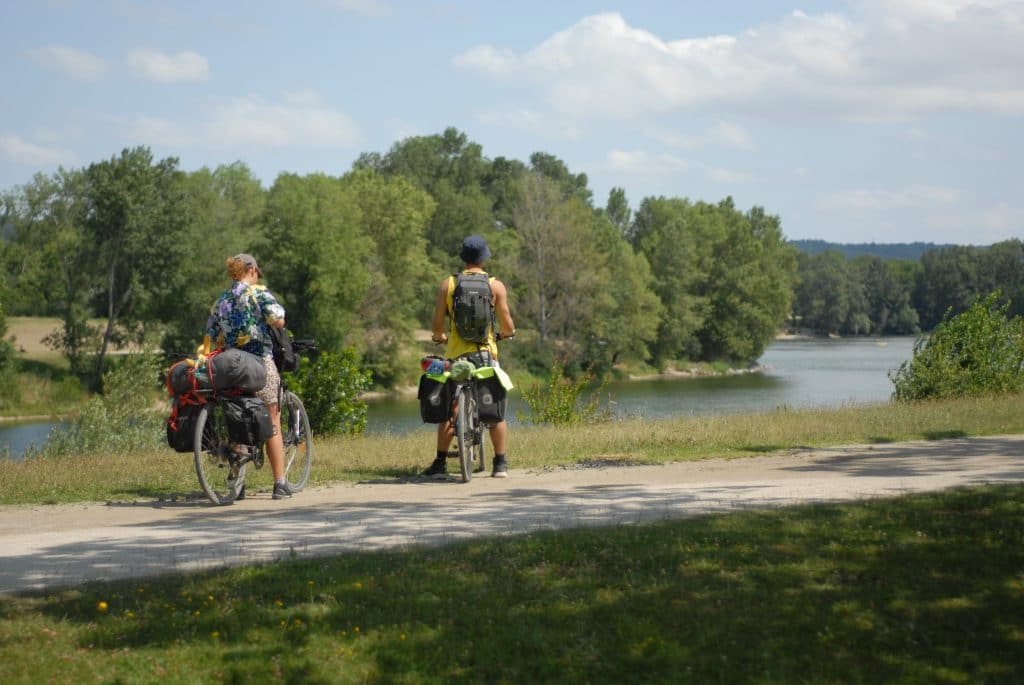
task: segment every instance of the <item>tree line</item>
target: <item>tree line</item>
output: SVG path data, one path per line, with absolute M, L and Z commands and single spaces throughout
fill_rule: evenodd
M 414 332 L 427 326 L 438 281 L 459 267 L 456 256 L 463 237 L 476 232 L 488 238 L 494 256 L 487 268 L 509 285 L 519 335 L 502 353 L 539 374 L 552 367 L 608 369 L 621 362 L 662 366 L 680 359 L 746 362 L 756 359 L 788 319 L 846 333 L 852 320 L 861 333 L 856 285 L 871 269 L 802 257 L 784 238 L 780 218 L 759 207 L 741 211 L 729 197 L 713 204 L 679 197 L 645 197 L 633 208 L 621 188 L 612 189 L 604 206 L 595 205 L 586 175 L 574 173 L 555 156 L 538 151 L 526 161 L 485 157 L 482 148 L 453 127 L 439 134 L 402 139 L 385 152 L 365 153 L 339 175 L 281 173 L 267 189 L 242 162 L 186 172 L 175 158 L 155 159 L 148 147 L 136 147 L 85 167 L 41 174 L 2 195 L 0 266 L 3 310 L 9 315 L 55 316 L 63 323 L 51 342 L 83 377 L 101 378 L 113 345 L 131 343 L 180 353 L 196 349 L 212 301 L 226 285 L 224 258 L 244 250 L 257 255 L 269 286 L 286 307 L 289 327 L 329 351 L 353 349 L 379 388 L 404 382 L 415 365 Z M 909 268 L 882 261 L 880 281 L 935 283 L 927 314 L 912 300 L 919 326 L 927 325 L 931 313 L 962 294 L 921 261 L 921 280 Z M 880 331 L 906 323 L 898 301 Z M 820 299 L 830 291 L 847 300 L 844 308 Z M 813 298 L 805 295 L 809 279 L 818 279 Z
M 939 247 L 925 251 L 919 260 L 888 259 L 864 254 L 848 259 L 837 249 L 813 254 L 801 253 L 798 257 L 798 276 L 790 325 L 823 334 L 858 335 L 900 335 L 930 331 L 942 322 L 947 313 L 956 314 L 967 311 L 974 302 L 996 292 L 1000 293 L 1001 301 L 1006 303 L 1009 317 L 1024 314 L 1024 245 L 1018 238 L 987 246 L 959 246 Z

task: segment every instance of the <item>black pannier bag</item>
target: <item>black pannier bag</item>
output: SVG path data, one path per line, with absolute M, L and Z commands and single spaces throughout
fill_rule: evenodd
M 496 374 L 486 377 L 477 377 L 475 384 L 478 413 L 482 423 L 491 424 L 504 420 L 505 416 L 507 400 L 507 391 Z
M 300 364 L 300 358 L 294 349 L 290 332 L 285 328 L 279 328 L 271 326 L 269 329 L 272 342 L 272 357 L 279 372 L 294 372 L 298 371 Z
M 446 377 L 423 374 L 420 378 L 417 396 L 420 402 L 420 411 L 423 422 L 436 424 L 445 422 L 450 418 L 451 396 Z
M 259 446 L 273 435 L 273 424 L 268 409 L 261 398 L 250 396 L 239 396 L 237 397 L 222 398 L 220 402 L 224 410 L 230 440 L 234 443 L 238 444 Z
M 182 403 L 178 397 L 172 401 L 172 411 L 166 422 L 166 430 L 168 446 L 181 453 L 192 452 L 194 448 L 194 438 L 196 422 L 202 405 L 193 403 Z

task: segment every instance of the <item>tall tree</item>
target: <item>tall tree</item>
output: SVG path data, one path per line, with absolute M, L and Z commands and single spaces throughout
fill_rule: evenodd
M 625 238 L 629 233 L 632 214 L 624 189 L 615 186 L 610 192 L 606 207 L 604 211 L 610 222 L 619 230 L 621 235 Z
M 736 210 L 730 197 L 715 206 L 700 204 L 695 208 L 696 218 L 704 227 L 700 232 L 703 240 L 711 243 L 713 252 L 708 268 L 708 276 L 700 291 L 709 303 L 705 323 L 697 333 L 703 359 L 725 359 L 733 361 L 752 361 L 758 358 L 783 324 L 791 309 L 793 284 L 796 270 L 795 249 L 785 243 L 778 217 L 766 214 L 762 208 L 756 207 L 745 215 Z
M 638 253 L 643 255 L 650 265 L 654 281 L 654 289 L 665 309 L 656 341 L 652 347 L 653 356 L 657 364 L 683 357 L 696 358 L 700 351 L 695 334 L 704 324 L 709 304 L 706 296 L 701 294 L 699 286 L 707 278 L 710 255 L 710 244 L 701 240 L 692 223 L 692 206 L 689 201 L 681 198 L 650 197 L 643 200 L 634 217 L 630 233 L 632 243 Z
M 530 157 L 530 169 L 543 175 L 557 184 L 560 194 L 564 200 L 574 196 L 589 207 L 592 201 L 592 193 L 588 187 L 588 178 L 585 173 L 573 174 L 564 162 L 553 155 L 542 152 L 535 152 Z
M 492 202 L 483 191 L 483 186 L 490 164 L 483 158 L 481 146 L 468 140 L 467 136 L 454 128 L 448 128 L 442 134 L 411 137 L 395 143 L 386 155 L 362 155 L 353 167 L 357 169 L 371 169 L 389 176 L 404 176 L 419 188 L 428 192 L 436 202 L 436 209 L 426 229 L 428 250 L 433 261 L 440 266 L 449 264 L 451 254 L 457 254 L 463 238 L 468 234 L 485 232 L 493 226 Z
M 851 312 L 851 291 L 848 261 L 840 251 L 830 250 L 812 255 L 799 254 L 799 282 L 796 289 L 793 311 L 796 325 L 823 334 L 837 333 L 844 331 Z
M 998 290 L 1010 304 L 1008 310 L 1011 316 L 1024 314 L 1024 243 L 1017 238 L 990 245 L 980 256 L 980 294 L 984 295 Z
M 577 360 L 590 332 L 597 310 L 597 300 L 605 295 L 609 279 L 606 265 L 595 238 L 593 210 L 576 197 L 564 198 L 557 184 L 540 173 L 532 172 L 523 179 L 519 203 L 513 212 L 515 226 L 521 245 L 516 273 L 520 280 L 517 315 L 537 330 L 539 349 L 554 351 Z
M 356 171 L 342 178 L 342 185 L 360 208 L 360 231 L 372 240 L 373 248 L 368 254 L 365 266 L 378 286 L 368 288 L 355 310 L 362 333 L 357 345 L 377 384 L 391 386 L 403 372 L 398 366 L 403 360 L 400 351 L 411 338 L 414 329 L 425 325 L 424 306 L 433 307 L 439 277 L 427 259 L 425 230 L 435 209 L 434 199 L 403 177 L 388 178 L 369 171 Z
M 167 325 L 163 347 L 170 351 L 191 351 L 202 337 L 211 305 L 224 287 L 226 258 L 240 252 L 254 253 L 262 265 L 273 248 L 265 244 L 262 219 L 267 195 L 260 182 L 243 163 L 234 163 L 211 170 L 205 167 L 180 177 L 180 188 L 188 219 L 185 242 L 190 248 L 185 257 L 176 265 L 176 274 L 187 286 L 170 293 L 160 308 L 162 321 Z
M 968 245 L 928 250 L 921 258 L 922 270 L 913 295 L 914 305 L 920 316 L 923 329 L 929 330 L 942 321 L 950 308 L 954 314 L 966 311 L 981 292 L 981 276 L 977 248 Z
M 268 256 L 260 261 L 270 288 L 283 302 L 289 327 L 302 337 L 314 337 L 325 350 L 333 351 L 358 342 L 362 331 L 357 311 L 371 286 L 372 275 L 367 267 L 375 250 L 374 242 L 362 228 L 362 214 L 352 192 L 337 178 L 318 173 L 302 177 L 292 174 L 280 174 L 268 193 L 264 224 Z
M 136 146 L 106 161 L 90 165 L 85 172 L 85 195 L 88 205 L 84 228 L 86 240 L 83 245 L 98 272 L 102 274 L 103 314 L 106 319 L 96 363 L 96 379 L 102 378 L 108 348 L 120 334 L 138 341 L 147 333 L 144 323 L 152 320 L 157 313 L 150 304 L 181 286 L 171 275 L 187 251 L 182 239 L 187 221 L 183 199 L 179 190 L 177 160 L 170 157 L 155 163 L 148 148 Z
M 918 332 L 918 317 L 910 302 L 912 285 L 912 272 L 901 266 L 900 260 L 885 260 L 875 255 L 859 255 L 850 262 L 852 278 L 860 282 L 863 288 L 870 325 L 870 332 L 876 335 L 891 334 L 913 334 Z M 901 262 L 912 266 L 912 262 Z
M 595 244 L 603 262 L 602 272 L 605 276 L 598 291 L 594 293 L 594 313 L 583 341 L 587 364 L 593 364 L 602 369 L 609 368 L 621 360 L 646 361 L 650 356 L 650 346 L 657 338 L 658 330 L 664 308 L 653 289 L 654 279 L 646 259 L 635 252 L 624 236 L 619 226 L 615 225 L 602 213 L 594 218 L 593 229 Z

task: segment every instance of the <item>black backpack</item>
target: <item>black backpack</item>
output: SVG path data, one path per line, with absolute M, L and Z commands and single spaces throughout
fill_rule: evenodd
M 456 279 L 453 295 L 453 324 L 459 336 L 468 342 L 483 343 L 488 342 L 488 334 L 493 322 L 493 296 L 491 291 L 489 274 L 484 273 L 463 273 L 454 275 Z
M 272 344 L 272 357 L 279 372 L 294 372 L 298 370 L 300 361 L 300 357 L 295 351 L 292 344 L 291 333 L 285 328 L 279 328 L 271 326 L 269 328 Z

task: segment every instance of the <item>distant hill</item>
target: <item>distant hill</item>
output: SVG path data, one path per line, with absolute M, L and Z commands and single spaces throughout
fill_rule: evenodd
M 936 249 L 955 247 L 951 244 L 940 244 L 920 242 L 883 244 L 871 243 L 850 244 L 846 243 L 833 243 L 822 240 L 791 240 L 790 243 L 806 254 L 813 255 L 830 250 L 841 252 L 849 259 L 861 255 L 874 255 L 886 259 L 898 259 L 914 261 L 918 261 L 925 252 Z

